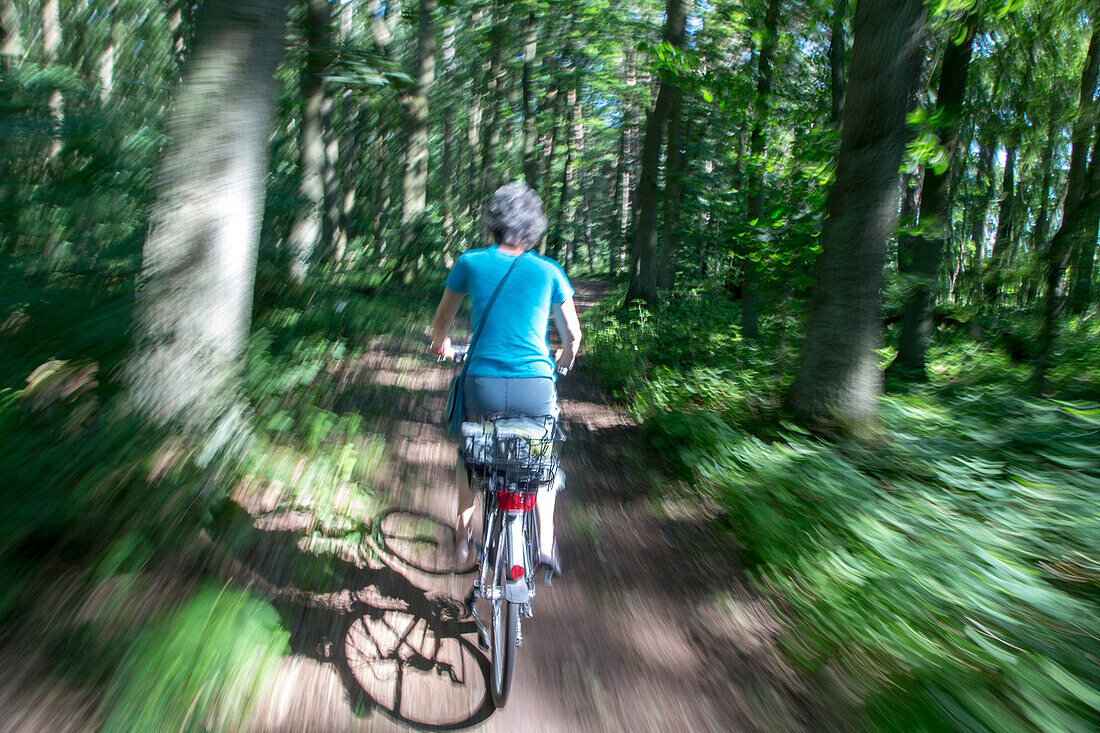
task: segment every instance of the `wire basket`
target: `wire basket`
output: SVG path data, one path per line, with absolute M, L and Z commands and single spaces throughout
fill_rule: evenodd
M 511 491 L 532 492 L 554 480 L 560 461 L 560 450 L 565 437 L 554 417 L 536 418 L 521 417 L 517 418 L 504 418 L 483 422 L 467 422 L 462 424 L 463 458 L 467 465 L 480 477 L 496 477 L 503 480 L 503 485 Z

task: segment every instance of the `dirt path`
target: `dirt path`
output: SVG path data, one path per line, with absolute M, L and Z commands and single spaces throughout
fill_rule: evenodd
M 355 731 L 468 728 L 490 731 L 784 731 L 814 728 L 800 685 L 773 648 L 777 625 L 737 572 L 708 541 L 706 529 L 690 510 L 677 519 L 656 518 L 653 479 L 633 421 L 607 401 L 580 365 L 559 387 L 568 440 L 563 461 L 569 491 L 559 503 L 560 537 L 565 577 L 536 595 L 533 619 L 526 621 L 510 703 L 501 711 L 493 710 L 486 691 L 487 663 L 459 606 L 473 575 L 451 573 L 449 552 L 454 508 L 453 447 L 437 424 L 450 372 L 427 363 L 415 350 L 420 342 L 411 336 L 407 342 L 376 343 L 367 358 L 336 378 L 343 386 L 338 407 L 376 418 L 387 439 L 388 466 L 375 482 L 384 502 L 370 539 L 335 561 L 319 562 L 309 549 L 318 539 L 317 519 L 302 512 L 277 512 L 271 492 L 245 492 L 237 498 L 253 516 L 264 537 L 228 569 L 272 596 L 292 634 L 292 651 L 258 708 L 255 731 Z M 579 282 L 577 300 L 584 309 L 606 292 L 600 283 Z

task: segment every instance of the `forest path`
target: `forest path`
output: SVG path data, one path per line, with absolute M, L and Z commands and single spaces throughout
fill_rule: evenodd
M 676 520 L 655 518 L 655 472 L 648 471 L 636 424 L 605 397 L 578 361 L 578 368 L 558 383 L 567 439 L 562 456 L 569 487 L 559 502 L 559 544 L 566 574 L 551 587 L 538 589 L 532 620 L 526 620 L 509 704 L 493 710 L 486 688 L 488 667 L 471 624 L 458 610 L 474 576 L 450 572 L 455 494 L 453 478 L 454 447 L 438 423 L 451 371 L 424 358 L 423 336 L 375 342 L 366 358 L 332 378 L 345 385 L 339 405 L 375 418 L 387 441 L 387 461 L 374 486 L 383 504 L 362 551 L 345 550 L 341 562 L 317 569 L 309 551 L 319 542 L 316 519 L 299 512 L 276 512 L 273 497 L 255 494 L 238 497 L 267 535 L 235 572 L 272 594 L 290 632 L 292 651 L 258 706 L 255 731 L 355 731 L 474 728 L 487 731 L 784 731 L 814 728 L 807 695 L 774 646 L 779 628 L 737 570 L 711 542 L 706 525 L 690 510 Z M 606 283 L 576 282 L 578 306 L 585 310 L 607 293 Z

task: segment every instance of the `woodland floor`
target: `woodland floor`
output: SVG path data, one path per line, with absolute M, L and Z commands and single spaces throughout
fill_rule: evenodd
M 421 333 L 373 343 L 366 357 L 334 373 L 334 409 L 360 411 L 386 438 L 387 456 L 374 483 L 376 514 L 358 518 L 371 529 L 358 545 L 327 543 L 322 520 L 305 508 L 287 509 L 276 486 L 240 486 L 233 494 L 251 534 L 248 542 L 222 561 L 220 570 L 273 601 L 290 633 L 291 650 L 255 708 L 252 731 L 371 731 L 470 728 L 487 731 L 779 731 L 822 729 L 824 707 L 782 659 L 775 644 L 779 626 L 725 552 L 712 541 L 702 512 L 666 497 L 631 419 L 607 399 L 582 367 L 558 382 L 567 439 L 562 455 L 569 486 L 558 502 L 559 545 L 566 575 L 536 593 L 533 618 L 525 621 L 510 700 L 503 710 L 494 710 L 487 689 L 488 664 L 461 603 L 474 575 L 453 573 L 450 553 L 455 502 L 453 479 L 454 447 L 438 423 L 451 371 L 424 358 Z M 18 687 L 37 701 L 12 699 L 13 686 L 0 684 L 4 708 L 24 712 L 0 721 L 0 730 L 33 730 L 50 719 L 45 710 L 69 707 L 49 728 L 77 730 L 89 721 L 87 698 L 67 700 L 45 688 Z M 606 286 L 597 282 L 577 282 L 577 303 L 583 310 L 603 296 Z

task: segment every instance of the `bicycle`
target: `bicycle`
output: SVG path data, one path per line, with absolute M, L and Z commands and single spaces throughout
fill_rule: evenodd
M 555 416 L 538 417 L 501 417 L 481 422 L 463 422 L 461 451 L 471 482 L 471 489 L 482 493 L 482 541 L 477 553 L 477 577 L 465 603 L 478 628 L 479 644 L 490 653 L 490 689 L 494 705 L 500 709 L 506 705 L 515 668 L 516 650 L 523 643 L 520 619 L 533 617 L 531 605 L 540 575 L 543 585 L 550 585 L 552 570 L 538 564 L 540 549 L 535 507 L 539 490 L 557 490 L 557 483 L 563 480 L 559 470 L 561 445 L 566 438 Z M 488 628 L 478 609 L 478 600 L 488 604 Z M 466 349 L 456 347 L 456 362 L 463 358 Z

